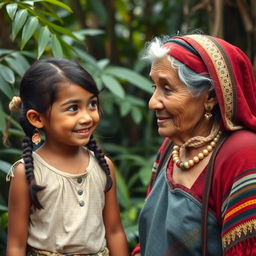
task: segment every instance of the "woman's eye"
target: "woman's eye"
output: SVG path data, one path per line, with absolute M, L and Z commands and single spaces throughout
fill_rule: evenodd
M 165 92 L 170 93 L 172 92 L 172 89 L 170 87 L 166 86 L 164 86 L 164 88 Z
M 78 110 L 78 106 L 77 105 L 73 105 L 67 108 L 69 109 L 66 110 L 73 112 L 77 111 Z

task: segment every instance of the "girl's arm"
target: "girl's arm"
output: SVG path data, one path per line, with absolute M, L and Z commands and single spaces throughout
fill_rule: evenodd
M 25 173 L 24 165 L 21 163 L 15 167 L 15 175 L 12 179 L 10 186 L 9 194 L 8 207 L 8 228 L 7 251 L 7 256 L 25 256 L 26 254 L 27 237 L 28 233 L 29 215 L 30 204 L 29 193 L 29 188 Z
M 107 157 L 106 159 L 109 166 L 113 183 L 113 185 L 111 189 L 105 194 L 105 205 L 103 214 L 106 232 L 106 237 L 108 249 L 110 250 L 110 255 L 113 256 L 127 256 L 128 254 L 128 249 L 127 242 L 124 230 L 121 223 L 119 206 L 118 203 L 116 195 L 116 183 L 113 163 Z

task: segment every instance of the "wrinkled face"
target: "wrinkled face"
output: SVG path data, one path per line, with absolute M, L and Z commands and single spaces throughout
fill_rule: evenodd
M 98 124 L 100 119 L 98 107 L 98 98 L 78 85 L 65 83 L 60 85 L 56 100 L 53 104 L 51 108 L 45 117 L 44 121 L 44 125 L 43 129 L 45 133 L 47 142 L 53 143 L 55 142 L 63 145 L 70 146 L 79 146 L 86 145 L 88 142 L 90 137 L 96 128 Z
M 192 137 L 199 135 L 209 135 L 209 128 L 207 122 L 204 117 L 205 109 L 204 105 L 209 94 L 206 92 L 199 96 L 195 96 L 189 91 L 187 87 L 179 78 L 176 70 L 172 68 L 171 64 L 166 57 L 165 57 L 152 64 L 150 74 L 151 79 L 153 80 L 154 92 L 149 102 L 149 108 L 155 111 L 156 113 L 158 127 L 158 131 L 161 136 L 168 137 L 176 143 L 183 143 Z

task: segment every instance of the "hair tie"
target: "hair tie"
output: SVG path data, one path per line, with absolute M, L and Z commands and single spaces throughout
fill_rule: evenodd
M 21 98 L 18 96 L 14 96 L 9 104 L 9 110 L 12 112 L 19 111 L 21 108 Z M 10 146 L 10 144 L 8 140 L 9 134 L 10 125 L 11 114 L 10 114 L 7 119 L 6 125 L 2 140 L 4 145 L 6 146 Z
M 9 104 L 9 108 L 11 112 L 15 112 L 20 110 L 21 108 L 21 104 L 22 102 L 20 97 L 18 96 L 14 96 Z

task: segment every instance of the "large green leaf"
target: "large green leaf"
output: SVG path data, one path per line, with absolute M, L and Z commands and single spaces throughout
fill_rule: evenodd
M 0 211 L 7 211 L 8 209 L 6 206 L 2 205 L 0 205 Z
M 30 67 L 30 63 L 28 61 L 23 55 L 24 53 L 24 55 L 28 53 L 24 52 L 14 52 L 12 55 L 19 64 L 20 62 L 20 64 L 23 68 L 24 72 L 25 71 Z M 31 59 L 32 55 L 29 55 L 29 54 L 28 55 Z
M 75 36 L 75 34 L 73 33 L 69 30 L 65 28 L 55 24 L 51 22 L 47 22 L 46 25 L 47 25 L 53 29 L 57 32 L 62 35 L 66 35 L 71 37 L 78 41 L 80 40 Z
M 131 202 L 130 201 L 129 193 L 127 188 L 126 183 L 123 178 L 119 170 L 117 169 L 116 168 L 115 172 L 117 188 L 118 199 L 120 203 L 123 207 L 127 207 L 130 206 Z
M 11 165 L 11 164 L 5 161 L 0 160 L 0 170 L 6 173 L 8 173 L 9 169 L 10 171 Z
M 102 70 L 109 64 L 110 60 L 108 59 L 102 59 L 97 62 L 98 65 Z
M 20 129 L 22 128 L 18 129 L 11 129 L 13 128 L 9 129 L 10 136 L 23 137 L 24 137 L 24 132 Z
M 73 34 L 77 36 L 77 38 L 81 39 L 79 40 L 84 40 L 85 36 L 90 35 L 90 36 L 94 36 L 104 34 L 106 33 L 102 30 L 98 29 L 84 29 L 82 30 L 81 30 L 73 32 Z
M 140 180 L 144 186 L 147 186 L 149 183 L 151 175 L 152 175 L 151 168 L 147 166 L 143 167 L 139 170 L 139 172 Z
M 21 156 L 22 152 L 20 149 L 10 148 L 2 148 L 4 149 L 0 149 L 0 154 L 2 155 L 4 154 L 9 155 L 13 155 L 19 157 Z
M 0 89 L 10 100 L 13 96 L 13 92 L 10 85 L 0 76 Z
M 23 49 L 26 44 L 28 41 L 32 36 L 36 30 L 38 26 L 38 22 L 39 24 L 37 17 L 30 17 L 27 21 L 25 25 L 24 26 L 22 33 L 21 49 Z
M 131 225 L 133 226 L 129 226 L 125 228 L 125 231 L 128 242 L 129 242 L 138 237 L 138 225 Z
M 131 105 L 141 106 L 142 107 L 146 105 L 146 104 L 145 100 L 135 97 L 131 95 L 129 95 L 126 97 L 127 101 L 129 101 Z
M 142 114 L 139 108 L 134 106 L 133 105 L 131 112 L 132 117 L 135 123 L 138 124 L 141 122 L 142 118 Z
M 20 67 L 18 66 L 20 65 L 16 65 L 16 62 L 14 58 L 12 57 L 5 57 L 5 60 L 12 69 L 21 76 L 22 76 L 22 71 Z
M 124 101 L 124 103 L 123 101 L 121 105 L 120 103 L 120 110 L 121 116 L 125 116 L 126 115 L 130 112 L 131 108 L 131 106 L 130 102 L 126 101 Z
M 102 74 L 102 76 L 101 77 L 104 84 L 112 93 L 121 98 L 124 98 L 125 94 L 124 89 L 123 89 L 121 84 L 114 78 L 113 77 L 108 75 Z
M 60 38 L 58 38 L 61 44 L 63 55 L 64 57 L 68 59 L 72 59 L 73 57 L 73 49 L 72 45 L 68 44 L 66 41 L 59 37 Z
M 54 23 L 55 22 L 58 22 L 62 24 L 63 24 L 63 21 L 58 15 L 53 8 L 50 7 L 48 3 L 43 3 L 43 8 L 37 9 L 36 8 L 36 13 L 39 18 L 40 16 L 39 20 L 40 20 L 42 24 L 46 24 L 46 23 L 42 21 L 46 20 L 42 18 L 44 17 L 45 18 L 49 17 L 50 20 L 54 20 L 55 19 Z M 45 10 L 47 9 L 48 11 Z
M 58 38 L 55 34 L 53 35 L 52 36 L 52 50 L 54 57 L 61 58 L 59 57 L 63 57 L 63 53 L 61 44 L 58 39 Z
M 11 19 L 13 19 L 17 9 L 17 4 L 15 3 L 10 4 L 6 5 L 6 10 Z
M 106 101 L 102 100 L 101 106 L 103 106 L 103 112 L 104 114 L 108 114 L 111 115 L 113 113 L 114 109 L 114 105 L 112 101 Z
M 52 0 L 36 0 L 36 2 L 47 2 L 52 4 L 63 8 L 69 11 L 69 12 L 73 12 L 71 8 L 62 1 Z
M 76 48 L 75 47 L 75 51 L 76 51 L 78 56 L 85 62 L 81 64 L 84 65 L 89 64 L 97 70 L 94 71 L 99 71 L 99 72 L 101 71 L 95 58 L 84 51 L 80 49 Z
M 99 76 L 92 74 L 94 73 L 89 71 L 94 68 L 89 65 L 85 66 L 87 65 L 84 65 L 86 70 L 91 74 L 97 86 L 98 90 L 102 90 L 103 88 L 103 83 Z
M 14 73 L 10 68 L 0 63 L 0 76 L 6 81 L 11 84 L 13 84 L 15 82 L 15 78 Z
M 28 61 L 24 58 L 20 52 L 13 52 L 10 57 L 6 57 L 5 60 L 9 65 L 9 67 L 10 67 L 21 76 L 23 76 L 23 75 L 29 66 L 29 65 Z
M 38 54 L 37 58 L 39 59 L 42 54 L 44 51 L 49 41 L 51 33 L 50 32 L 47 26 L 43 27 L 40 30 L 38 41 Z
M 17 35 L 23 26 L 27 18 L 28 14 L 27 10 L 25 9 L 20 9 L 22 10 L 18 10 L 16 13 L 14 20 L 12 24 L 12 38 L 15 39 Z
M 6 55 L 12 52 L 14 50 L 4 49 L 0 49 L 0 56 L 3 55 L 5 55 L 6 53 Z
M 153 91 L 152 87 L 152 83 L 150 81 L 139 74 L 131 70 L 126 68 L 113 66 L 110 66 L 106 68 L 104 72 L 106 73 L 125 80 L 128 81 L 136 86 L 141 89 L 147 92 L 152 93 Z

